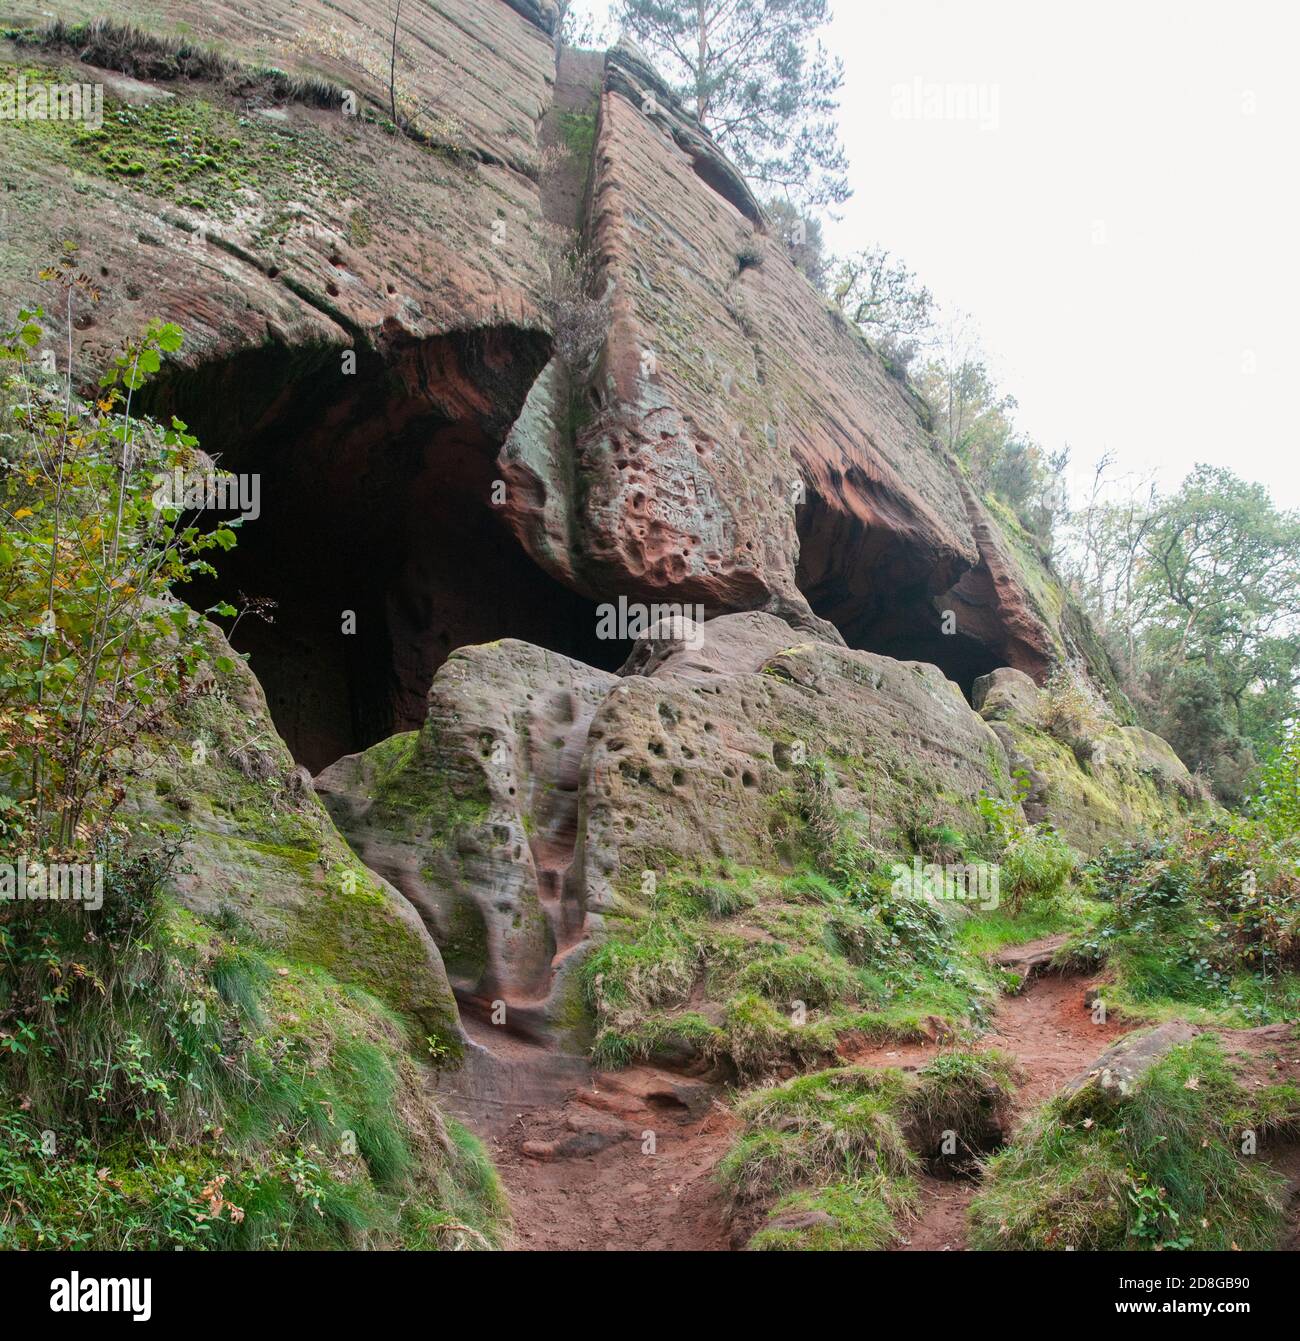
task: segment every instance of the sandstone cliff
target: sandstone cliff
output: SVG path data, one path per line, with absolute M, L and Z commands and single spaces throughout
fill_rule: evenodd
M 962 914 L 916 884 L 908 862 L 1002 860 L 1011 825 L 1060 861 L 1060 835 L 1082 855 L 1155 830 L 1200 804 L 1195 787 L 1166 744 L 1115 717 L 1095 739 L 1067 741 L 1044 726 L 1040 685 L 1065 662 L 1112 679 L 1091 631 L 1013 518 L 976 492 L 929 430 L 927 406 L 797 271 L 745 182 L 636 50 L 557 54 L 546 0 L 438 0 L 402 11 L 391 76 L 392 8 L 373 0 L 342 10 L 321 0 L 171 5 L 171 31 L 123 28 L 125 13 L 74 0 L 55 29 L 11 32 L 0 51 L 6 69 L 105 84 L 104 126 L 0 123 L 5 158 L 0 293 L 10 308 L 40 300 L 39 267 L 67 240 L 96 295 L 51 315 L 57 368 L 69 340 L 80 383 L 149 317 L 178 322 L 187 342 L 144 409 L 183 417 L 225 469 L 259 477 L 263 506 L 219 574 L 181 593 L 200 609 L 237 591 L 277 602 L 272 622 L 243 619 L 231 639 L 249 663 L 209 677 L 151 733 L 127 809 L 135 823 L 185 835 L 190 863 L 177 892 L 205 920 L 235 919 L 285 955 L 386 1000 L 444 1060 L 468 1051 L 467 1075 L 485 1064 L 484 1025 L 502 1015 L 512 1044 L 619 1062 L 642 1057 L 741 1078 L 833 1059 L 865 1038 L 929 1038 L 985 1023 L 999 973 L 957 945 Z M 556 228 L 573 230 L 606 325 L 589 361 L 564 357 Z M 620 601 L 698 606 L 705 622 L 601 636 L 596 606 Z
M 73 313 L 73 368 L 83 378 L 149 314 L 179 322 L 186 348 L 149 410 L 180 410 L 226 469 L 259 473 L 267 509 L 230 561 L 225 581 L 278 601 L 275 623 L 242 622 L 240 634 L 278 730 L 312 770 L 372 744 L 328 770 L 321 787 L 360 856 L 406 897 L 379 896 L 384 918 L 414 905 L 447 956 L 464 1002 L 510 996 L 547 1027 L 577 1019 L 566 967 L 606 916 L 636 914 L 633 885 L 664 851 L 760 865 L 779 859 L 770 835 L 791 772 L 790 753 L 835 761 L 832 785 L 881 850 L 905 851 L 917 819 L 968 826 L 981 791 L 1007 795 L 1012 769 L 1044 765 L 1024 723 L 985 724 L 966 704 L 978 677 L 1005 666 L 1041 681 L 1056 661 L 1091 657 L 1087 629 L 1010 520 L 979 499 L 928 431 L 925 406 L 797 272 L 744 182 L 636 49 L 556 60 L 548 5 L 445 0 L 403 14 L 390 80 L 391 16 L 378 2 L 347 14 L 313 3 L 175 7 L 186 37 L 125 28 L 89 5 L 66 7 L 61 26 L 10 34 L 9 64 L 106 84 L 104 126 L 7 125 L 5 297 L 30 300 L 41 261 L 71 237 L 99 295 Z M 231 887 L 275 887 L 282 934 L 301 942 L 320 907 L 266 865 L 283 862 L 213 777 L 182 779 L 144 808 L 195 805 L 200 828 L 257 855 Z M 572 225 L 593 253 L 609 326 L 592 365 L 568 368 L 555 354 L 554 225 Z M 1162 814 L 1160 797 L 1131 807 L 1067 760 L 1030 800 L 1085 850 Z M 595 637 L 594 603 L 622 597 L 698 604 L 708 618 L 705 654 L 628 652 Z M 315 827 L 309 793 L 297 804 L 318 873 L 344 860 Z M 403 1004 L 433 1010 L 442 970 L 428 941 L 430 987 Z M 261 693 L 250 681 L 239 689 L 240 714 L 265 727 Z M 1139 791 L 1149 742 L 1123 740 Z M 356 973 L 384 975 L 359 943 L 348 956 Z M 289 776 L 271 731 L 262 729 L 272 773 Z M 201 875 L 189 885 L 196 907 L 215 906 Z M 228 773 L 241 747 L 223 740 L 217 756 Z

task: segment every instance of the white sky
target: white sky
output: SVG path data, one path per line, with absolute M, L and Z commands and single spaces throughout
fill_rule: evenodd
M 1155 471 L 1168 488 L 1198 461 L 1211 462 L 1268 485 L 1283 506 L 1300 507 L 1300 432 L 1293 409 L 1300 365 L 1300 204 L 1300 5 L 1291 0 L 1096 0 L 1082 8 L 1031 0 L 832 0 L 835 16 L 825 42 L 846 64 L 840 122 L 855 193 L 827 234 L 835 252 L 878 241 L 903 258 L 944 304 L 974 317 L 1001 386 L 1019 400 L 1018 423 L 1047 447 L 1071 444 L 1076 478 L 1106 449 L 1133 472 Z M 948 85 L 978 86 L 984 117 L 899 115 L 918 80 L 924 92 Z M 607 12 L 605 0 L 579 0 L 588 13 Z

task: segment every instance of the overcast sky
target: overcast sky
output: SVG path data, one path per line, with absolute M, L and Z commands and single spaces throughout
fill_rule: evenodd
M 1300 433 L 1293 410 L 1300 357 L 1300 96 L 1300 5 L 1293 0 L 1093 0 L 1085 6 L 1029 0 L 832 0 L 835 16 L 826 44 L 845 62 L 841 120 L 855 194 L 828 232 L 836 252 L 879 241 L 903 258 L 944 304 L 973 316 L 1002 386 L 1019 400 L 1018 423 L 1048 447 L 1071 444 L 1075 478 L 1107 449 L 1132 471 L 1156 470 L 1167 487 L 1202 460 L 1266 483 L 1284 506 L 1300 507 Z M 585 0 L 593 14 L 609 10 L 603 0 Z

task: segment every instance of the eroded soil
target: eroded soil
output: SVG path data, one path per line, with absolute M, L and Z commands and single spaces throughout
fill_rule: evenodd
M 728 1250 L 732 1245 L 725 1199 L 714 1171 L 739 1127 L 724 1103 L 726 1093 L 700 1079 L 641 1066 L 614 1073 L 594 1073 L 572 1058 L 559 1071 L 552 1053 L 479 1026 L 474 1036 L 485 1051 L 466 1069 L 470 1077 L 443 1097 L 486 1140 L 512 1200 L 517 1248 L 541 1250 Z M 1015 1115 L 1022 1117 L 1089 1065 L 1126 1027 L 1112 1022 L 1096 1024 L 1084 1000 L 1086 978 L 1048 973 L 1033 977 L 1020 994 L 1000 1000 L 993 1029 L 977 1046 L 1002 1048 L 1017 1058 L 1022 1074 Z M 961 1249 L 965 1241 L 965 1211 L 977 1187 L 973 1181 L 923 1176 L 921 1211 L 901 1246 L 915 1250 Z M 845 1061 L 918 1070 L 943 1050 L 935 1044 L 889 1044 L 852 1052 Z

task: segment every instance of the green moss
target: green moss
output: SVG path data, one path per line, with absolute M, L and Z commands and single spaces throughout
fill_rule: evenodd
M 126 1102 L 115 1121 L 89 1126 L 80 1108 L 106 1103 L 65 1070 L 55 1087 L 43 1087 L 24 1059 L 0 1061 L 0 1247 L 60 1249 L 490 1247 L 502 1242 L 506 1224 L 504 1198 L 482 1147 L 460 1128 L 447 1126 L 431 1100 L 428 1076 L 405 1050 L 403 1022 L 369 993 L 253 944 L 235 942 L 174 904 L 165 904 L 150 944 L 137 947 L 129 961 L 95 969 L 105 989 L 67 996 L 50 1025 L 66 1049 L 96 1071 L 96 1052 L 134 1058 L 131 1072 L 105 1073 L 111 1089 L 146 1086 L 153 1117 Z M 76 953 L 92 963 L 107 953 L 92 944 Z M 42 1148 L 41 1130 L 55 1133 L 55 1153 Z
M 419 1034 L 434 1034 L 453 1057 L 461 1055 L 455 1001 L 443 978 L 430 970 L 427 948 L 415 926 L 399 914 L 392 898 L 375 884 L 373 876 L 355 860 L 349 866 L 333 871 L 327 885 L 299 909 L 287 928 L 289 952 L 307 962 L 319 965 L 345 981 L 359 984 L 402 1009 L 417 1023 Z
M 972 1054 L 954 1052 L 942 1055 L 914 1077 L 892 1068 L 842 1067 L 818 1072 L 743 1095 L 735 1107 L 746 1128 L 719 1165 L 718 1176 L 736 1202 L 766 1209 L 767 1223 L 750 1242 L 752 1248 L 861 1250 L 887 1247 L 897 1239 L 916 1203 L 915 1171 L 921 1158 L 934 1157 L 950 1135 L 964 1153 L 982 1149 L 1001 1132 L 1014 1090 L 1011 1060 L 995 1052 Z
M 223 97 L 218 84 L 209 84 L 202 95 L 182 85 L 146 104 L 127 103 L 105 95 L 102 125 L 96 128 L 74 121 L 0 122 L 0 153 L 15 164 L 55 163 L 78 175 L 110 181 L 158 202 L 196 211 L 217 223 L 233 218 L 250 192 L 258 198 L 266 220 L 255 242 L 274 245 L 301 214 L 304 200 L 341 200 L 359 196 L 382 202 L 382 187 L 363 156 L 340 155 L 337 137 L 300 116 L 286 122 L 248 113 L 240 102 Z M 37 68 L 29 77 L 57 81 L 74 77 L 54 64 Z M 0 79 L 12 79 L 16 67 L 0 64 Z
M 1073 1097 L 1053 1099 L 1031 1120 L 1009 1149 L 994 1157 L 971 1211 L 971 1246 L 979 1249 L 1096 1250 L 1183 1248 L 1214 1251 L 1276 1248 L 1283 1224 L 1283 1180 L 1258 1158 L 1241 1154 L 1242 1125 L 1255 1122 L 1253 1103 L 1233 1075 L 1216 1040 L 1204 1036 L 1171 1052 L 1142 1077 L 1128 1098 L 1116 1103 L 1086 1089 Z
M 348 237 L 352 245 L 359 248 L 363 248 L 369 244 L 373 237 L 373 230 L 369 215 L 363 208 L 357 207 L 350 213 L 348 220 Z
M 362 766 L 371 782 L 374 822 L 404 835 L 425 838 L 432 849 L 443 847 L 461 829 L 477 827 L 488 819 L 492 800 L 481 772 L 476 769 L 451 773 L 441 764 L 442 753 L 435 739 L 424 740 L 416 731 L 380 743 L 364 752 Z
M 458 898 L 453 905 L 446 930 L 439 938 L 439 949 L 449 973 L 456 977 L 477 982 L 486 968 L 488 961 L 487 930 L 481 911 L 471 898 Z
M 916 1185 L 911 1179 L 878 1176 L 836 1183 L 815 1190 L 805 1189 L 783 1197 L 771 1211 L 770 1223 L 751 1238 L 747 1246 L 753 1251 L 874 1251 L 888 1249 L 898 1241 L 901 1221 L 914 1210 L 917 1199 Z M 792 1219 L 799 1227 L 779 1228 L 782 1218 Z
M 746 1077 L 788 1064 L 805 1066 L 834 1056 L 836 1038 L 852 1032 L 879 1037 L 927 1037 L 936 1019 L 982 1021 L 994 989 L 994 975 L 974 957 L 963 954 L 942 911 L 928 901 L 895 891 L 889 878 L 842 882 L 809 867 L 782 875 L 736 866 L 698 867 L 677 863 L 658 876 L 649 905 L 612 925 L 605 941 L 586 959 L 582 972 L 587 1001 L 596 1016 L 601 1055 L 607 1065 L 644 1056 L 674 1029 L 697 986 L 714 1005 L 709 1028 L 686 1031 L 674 1044 L 729 1061 Z
M 582 112 L 565 110 L 559 113 L 559 122 L 560 132 L 566 146 L 571 154 L 583 163 L 588 162 L 591 158 L 594 146 L 596 129 L 596 115 L 594 111 Z

